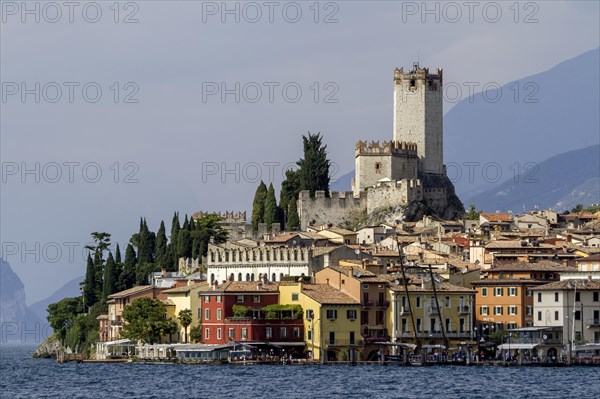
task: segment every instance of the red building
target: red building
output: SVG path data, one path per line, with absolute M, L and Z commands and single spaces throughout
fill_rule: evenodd
M 303 342 L 304 332 L 302 316 L 288 310 L 264 310 L 266 306 L 278 304 L 279 293 L 278 289 L 279 283 L 274 283 L 230 281 L 220 285 L 213 285 L 210 290 L 197 293 L 201 298 L 201 321 L 203 337 L 202 342 L 206 344 L 222 344 L 233 341 L 288 342 Z

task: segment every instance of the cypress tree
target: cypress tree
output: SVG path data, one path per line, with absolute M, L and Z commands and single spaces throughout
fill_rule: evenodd
M 93 261 L 90 253 L 88 253 L 87 263 L 86 270 L 86 274 L 83 286 L 83 296 L 86 308 L 88 308 L 96 303 L 95 290 L 95 270 Z
M 299 214 L 298 216 L 296 201 L 292 201 L 289 203 L 287 216 L 286 229 L 288 231 L 296 231 L 300 229 L 300 227 Z
M 177 248 L 177 254 L 178 258 L 183 257 L 188 258 L 192 256 L 192 242 L 190 232 L 186 229 L 182 229 L 179 233 L 178 237 Z
M 164 221 L 161 222 L 159 229 L 156 235 L 156 241 L 155 260 L 157 264 L 161 267 L 170 268 L 171 260 L 167 256 L 167 242 L 166 231 Z
M 176 248 L 178 241 L 178 236 L 180 229 L 179 214 L 175 211 L 172 221 L 170 236 L 170 242 L 171 252 L 172 266 L 176 271 L 178 268 L 178 259 L 176 253 Z
M 152 263 L 153 261 L 152 257 L 153 253 L 153 247 L 152 238 L 147 226 L 145 219 L 142 223 L 140 232 L 139 233 L 139 243 L 137 256 L 138 258 L 138 263 Z
M 94 303 L 95 303 L 102 299 L 103 291 L 102 293 L 103 285 L 104 263 L 101 252 L 98 250 L 96 250 L 93 261 L 94 265 L 95 282 L 94 283 L 96 301 L 95 299 Z
M 115 256 L 114 260 L 116 264 L 120 263 L 122 262 L 121 258 L 121 254 L 119 244 L 117 243 L 116 245 Z
M 329 189 L 329 173 L 330 163 L 327 157 L 326 145 L 322 144 L 322 137 L 320 133 L 314 134 L 308 133 L 308 137 L 303 136 L 304 158 L 298 161 L 299 171 L 299 180 L 301 190 L 309 190 L 312 197 L 316 190 L 324 190 L 327 196 Z
M 135 285 L 137 259 L 135 251 L 131 243 L 127 246 L 126 250 L 122 276 L 122 283 L 120 284 L 123 290 L 131 288 Z
M 120 284 L 122 280 L 123 266 L 119 244 L 117 243 L 115 251 L 115 256 L 114 260 L 115 264 L 115 292 L 121 291 L 122 289 Z
M 258 224 L 264 222 L 265 202 L 267 192 L 267 188 L 262 179 L 255 193 L 252 210 L 252 217 L 251 221 L 253 230 L 256 231 L 258 230 Z
M 269 232 L 273 223 L 279 222 L 278 215 L 278 209 L 275 196 L 274 188 L 271 182 L 268 188 L 265 199 L 264 206 L 264 223 L 266 223 Z
M 116 285 L 115 262 L 112 253 L 109 252 L 108 258 L 106 264 L 104 268 L 103 289 L 103 301 L 105 301 L 108 296 L 116 292 Z
M 186 213 L 183 224 L 181 228 L 181 229 L 188 230 L 189 230 L 189 223 L 187 214 Z

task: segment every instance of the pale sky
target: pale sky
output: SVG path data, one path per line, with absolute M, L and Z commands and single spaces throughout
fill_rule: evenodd
M 425 11 L 422 2 L 320 2 L 316 8 L 313 2 L 229 2 L 225 11 L 221 2 L 177 1 L 140 1 L 119 3 L 118 15 L 112 1 L 98 1 L 93 7 L 78 2 L 74 8 L 48 6 L 47 2 L 28 2 L 29 14 L 19 2 L 2 1 L 0 73 L 2 83 L 1 128 L 2 185 L 0 229 L 3 255 L 25 284 L 28 304 L 47 297 L 68 280 L 83 274 L 85 265 L 81 252 L 92 231 L 108 231 L 123 245 L 137 229 L 140 216 L 145 216 L 154 231 L 163 218 L 169 225 L 174 210 L 190 214 L 196 211 L 248 210 L 257 184 L 254 180 L 257 164 L 263 180 L 280 184 L 283 165 L 301 157 L 301 133 L 322 131 L 332 160 L 339 168 L 338 176 L 352 169 L 354 142 L 359 139 L 391 139 L 393 79 L 393 67 L 409 68 L 417 59 L 422 66 L 444 68 L 444 83 L 503 83 L 540 72 L 600 45 L 598 2 L 512 2 L 476 2 L 473 10 L 461 2 L 429 2 Z M 69 247 L 78 249 L 76 258 L 69 260 Z M 221 89 L 230 90 L 222 100 Z M 103 92 L 94 103 L 98 88 Z

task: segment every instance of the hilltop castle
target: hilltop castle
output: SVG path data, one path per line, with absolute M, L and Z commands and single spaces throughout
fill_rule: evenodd
M 430 73 L 428 68 L 421 68 L 415 63 L 412 70 L 406 74 L 402 68 L 394 70 L 394 96 L 393 139 L 389 141 L 357 142 L 355 149 L 355 177 L 352 182 L 352 192 L 331 192 L 329 196 L 317 191 L 312 199 L 307 192 L 300 192 L 298 207 L 302 230 L 312 224 L 332 223 L 338 225 L 351 224 L 366 213 L 370 218 L 393 219 L 417 220 L 427 213 L 446 219 L 453 219 L 462 215 L 464 207 L 456 196 L 452 182 L 448 179 L 443 161 L 443 96 L 442 69 L 437 69 L 435 73 Z M 397 215 L 399 206 L 403 208 L 402 215 Z

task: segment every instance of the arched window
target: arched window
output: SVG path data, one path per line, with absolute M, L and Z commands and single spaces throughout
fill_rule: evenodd
M 250 279 L 250 275 L 248 272 L 246 275 L 246 281 L 252 281 Z
M 211 262 L 214 262 L 215 260 L 214 252 L 212 251 L 211 250 L 210 255 Z
M 231 273 L 230 276 L 229 280 L 232 281 L 234 281 L 234 273 Z
M 276 273 L 272 273 L 272 281 L 275 282 L 276 280 Z
M 280 273 L 280 276 L 279 281 L 283 281 L 283 277 L 284 277 L 283 273 Z
M 211 283 L 214 282 L 215 278 L 214 273 L 211 273 L 210 279 Z
M 225 262 L 228 262 L 229 260 L 229 251 L 225 251 Z
M 250 281 L 254 281 L 255 277 L 253 272 L 251 275 L 251 277 Z
M 242 281 L 242 273 L 238 273 L 238 281 Z

